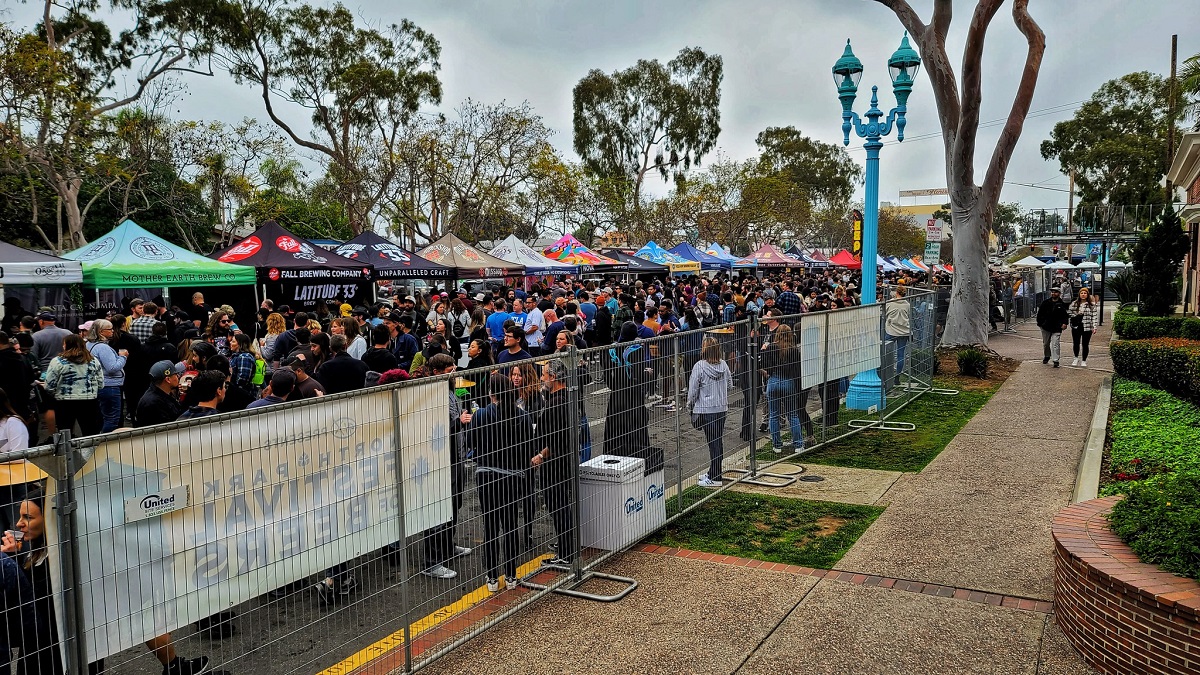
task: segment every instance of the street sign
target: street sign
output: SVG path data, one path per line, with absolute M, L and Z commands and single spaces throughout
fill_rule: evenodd
M 941 220 L 929 219 L 926 225 L 926 242 L 940 242 L 943 238 L 943 228 Z
M 923 262 L 927 265 L 939 264 L 940 260 L 941 241 L 927 241 L 925 245 L 925 249 L 923 258 Z

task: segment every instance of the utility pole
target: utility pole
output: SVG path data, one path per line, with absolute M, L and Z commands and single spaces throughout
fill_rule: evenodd
M 1163 174 L 1168 172 L 1173 162 L 1175 143 L 1176 103 L 1177 55 L 1177 34 L 1173 34 L 1171 40 L 1170 76 L 1168 87 L 1168 128 L 1166 162 L 1166 169 Z M 1166 180 L 1167 204 L 1174 203 L 1174 188 L 1170 180 Z

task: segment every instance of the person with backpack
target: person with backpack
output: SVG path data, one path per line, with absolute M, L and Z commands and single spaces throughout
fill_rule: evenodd
M 602 358 L 602 370 L 605 383 L 611 390 L 606 407 L 604 441 L 603 450 L 605 454 L 621 456 L 638 456 L 650 446 L 649 432 L 649 416 L 646 406 L 646 393 L 654 375 L 648 350 L 637 338 L 637 325 L 628 320 L 621 327 L 617 343 L 610 347 Z

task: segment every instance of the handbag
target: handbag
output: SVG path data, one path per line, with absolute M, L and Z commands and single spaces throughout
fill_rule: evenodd
M 1083 329 L 1083 314 L 1075 314 L 1070 319 L 1070 324 L 1073 329 Z

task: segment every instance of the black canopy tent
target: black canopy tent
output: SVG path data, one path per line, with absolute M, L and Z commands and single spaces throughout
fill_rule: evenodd
M 373 272 L 370 263 L 343 258 L 289 232 L 272 219 L 265 222 L 253 233 L 227 249 L 214 253 L 212 257 L 222 262 L 254 267 L 263 292 L 268 297 L 288 305 L 293 309 L 312 309 L 322 302 L 364 304 L 372 297 L 370 289 Z
M 373 232 L 367 231 L 336 248 L 334 252 L 343 257 L 353 261 L 372 265 L 372 279 L 379 280 L 403 278 L 452 279 L 455 272 L 453 268 L 433 262 L 405 249 Z
M 627 268 L 619 269 L 617 273 L 639 276 L 644 275 L 667 276 L 671 273 L 668 267 L 634 255 L 623 250 L 612 248 L 604 248 L 597 250 L 601 255 L 626 264 Z

